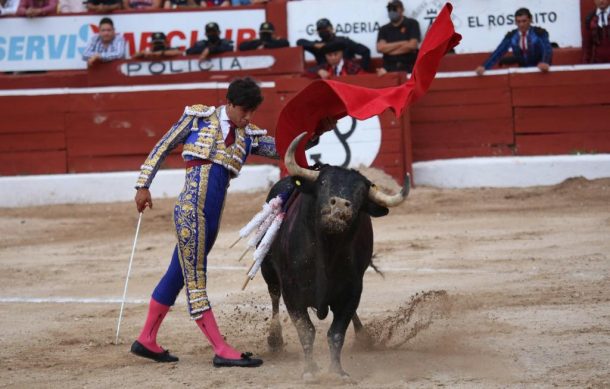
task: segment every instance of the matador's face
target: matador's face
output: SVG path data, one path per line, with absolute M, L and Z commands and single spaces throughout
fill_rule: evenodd
M 232 122 L 240 128 L 244 127 L 249 124 L 252 117 L 256 110 L 254 109 L 248 110 L 241 106 L 234 105 L 229 102 L 226 107 L 227 115 Z

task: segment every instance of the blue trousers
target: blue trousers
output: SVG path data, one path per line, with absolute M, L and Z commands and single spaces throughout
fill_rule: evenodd
M 230 177 L 229 171 L 221 165 L 215 164 L 209 164 L 186 169 L 185 185 L 177 200 L 174 209 L 174 221 L 178 240 L 169 267 L 153 292 L 152 297 L 160 303 L 169 306 L 173 305 L 181 289 L 186 285 L 186 292 L 188 311 L 193 319 L 199 318 L 204 311 L 211 308 L 206 289 L 207 281 L 207 257 L 216 239 Z

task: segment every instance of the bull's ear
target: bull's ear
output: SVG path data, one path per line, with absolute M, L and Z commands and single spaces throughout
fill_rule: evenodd
M 315 192 L 315 183 L 298 176 L 291 176 L 292 180 L 297 189 L 303 193 L 312 194 L 316 193 Z
M 371 201 L 367 200 L 365 204 L 364 211 L 367 212 L 370 216 L 375 217 L 380 217 L 385 216 L 389 213 L 389 209 L 385 207 L 379 205 Z

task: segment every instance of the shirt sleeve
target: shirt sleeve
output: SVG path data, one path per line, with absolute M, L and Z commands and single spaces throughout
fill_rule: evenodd
M 414 38 L 418 40 L 418 42 L 421 42 L 421 32 L 419 24 L 420 23 L 416 20 L 411 20 L 409 31 L 410 39 Z
M 94 51 L 95 44 L 98 37 L 97 35 L 94 35 L 90 40 L 88 44 L 83 52 L 82 57 L 85 62 L 95 54 Z
M 277 152 L 275 145 L 275 137 L 263 135 L 254 137 L 252 146 L 251 150 L 251 154 L 257 155 L 274 159 L 279 159 L 279 155 Z
M 544 31 L 540 36 L 542 47 L 543 55 L 541 61 L 543 63 L 545 63 L 550 65 L 552 62 L 552 47 L 549 39 L 549 35 L 548 32 Z
M 383 27 L 381 27 L 378 33 L 377 40 L 378 43 L 381 40 L 385 40 L 387 43 L 387 36 L 386 29 Z
M 490 56 L 487 61 L 483 65 L 485 69 L 489 69 L 494 66 L 509 49 L 510 47 L 510 41 L 512 37 L 512 33 L 508 33 L 496 49 Z
M 195 116 L 184 114 L 179 120 L 158 142 L 154 147 L 141 167 L 141 171 L 136 184 L 136 189 L 150 187 L 153 180 L 162 163 L 172 150 L 185 141 L 191 130 L 191 124 L 195 118 Z
M 44 7 L 41 9 L 44 15 L 49 15 L 56 14 L 57 12 L 57 10 L 58 0 L 49 0 L 48 4 Z

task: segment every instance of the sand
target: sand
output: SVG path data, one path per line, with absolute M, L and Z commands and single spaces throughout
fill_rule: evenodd
M 271 304 L 260 274 L 241 292 L 248 261 L 237 262 L 244 244 L 229 248 L 241 227 L 259 210 L 266 193 L 229 195 L 219 237 L 209 260 L 209 293 L 221 328 L 232 345 L 259 354 L 266 362 L 260 369 L 214 368 L 211 364 L 212 350 L 187 314 L 182 295 L 160 329 L 159 342 L 182 359 L 177 364 L 159 364 L 131 355 L 128 350 L 143 323 L 151 291 L 169 263 L 174 243 L 171 217 L 173 200 L 158 200 L 144 216 L 132 271 L 119 345 L 113 345 L 123 287 L 138 215 L 132 203 L 50 206 L 25 209 L 0 209 L 0 387 L 213 387 L 284 388 L 345 386 L 367 388 L 440 387 L 610 387 L 610 180 L 571 179 L 557 186 L 522 189 L 442 190 L 422 187 L 413 189 L 407 201 L 384 218 L 375 219 L 375 261 L 386 277 L 367 271 L 359 314 L 375 341 L 374 347 L 364 348 L 355 346 L 353 329 L 349 328 L 342 364 L 353 380 L 346 382 L 326 373 L 329 357 L 326 334 L 330 321 L 313 319 L 317 329 L 315 356 L 322 370 L 314 383 L 302 382 L 302 351 L 294 328 L 283 307 L 281 315 L 286 345 L 277 355 L 267 349 L 266 338 Z

